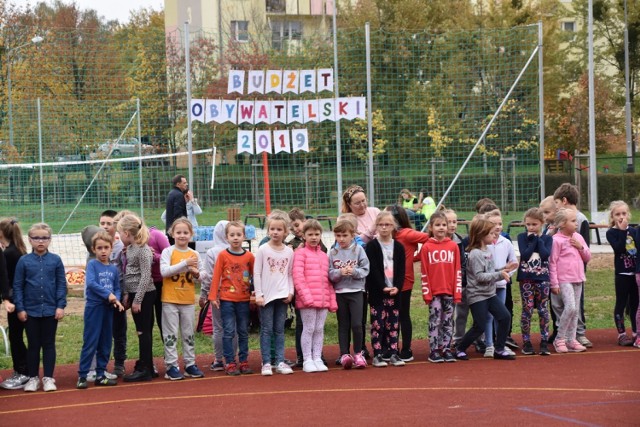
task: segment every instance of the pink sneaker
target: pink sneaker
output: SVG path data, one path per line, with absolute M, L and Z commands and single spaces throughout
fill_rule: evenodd
M 365 368 L 367 365 L 366 359 L 364 357 L 361 353 L 356 353 L 354 357 L 354 363 L 356 368 L 361 369 Z
M 575 340 L 571 340 L 573 341 L 567 341 L 566 344 L 566 348 L 571 352 L 582 352 L 586 351 L 586 347 L 581 344 L 577 341 Z
M 354 361 L 353 357 L 349 354 L 345 354 L 341 356 L 340 362 L 342 366 L 345 370 L 347 370 L 351 369 Z
M 559 353 L 566 353 L 569 351 L 566 344 L 564 339 L 555 339 L 553 343 L 556 352 Z
M 634 347 L 639 348 L 640 348 L 640 336 L 638 336 L 638 338 L 637 336 L 633 345 Z

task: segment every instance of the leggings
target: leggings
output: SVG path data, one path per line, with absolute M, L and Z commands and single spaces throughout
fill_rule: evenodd
M 371 322 L 371 342 L 374 355 L 379 355 L 388 351 L 392 354 L 398 354 L 398 341 L 399 319 L 398 300 L 395 298 L 383 298 L 381 305 L 375 306 L 370 306 Z
M 559 320 L 558 337 L 557 339 L 564 339 L 567 341 L 574 341 L 576 338 L 576 332 L 580 309 L 579 308 L 580 298 L 583 289 L 583 285 L 582 281 L 577 283 L 559 283 L 560 293 L 564 307 L 562 314 Z
M 27 357 L 28 377 L 39 377 L 40 353 L 42 349 L 43 373 L 45 377 L 53 377 L 56 359 L 56 352 L 55 341 L 58 322 L 54 316 L 40 317 L 36 317 L 28 316 L 25 327 L 26 331 L 28 344 Z
M 156 298 L 154 302 L 154 309 L 155 321 L 158 327 L 163 344 L 164 342 L 164 337 L 162 328 L 163 304 L 161 299 L 163 282 L 159 281 L 160 282 L 154 282 L 154 286 L 156 290 Z
M 14 371 L 24 375 L 28 375 L 27 362 L 27 348 L 24 342 L 25 322 L 22 322 L 18 319 L 16 311 L 7 314 L 9 330 L 8 332 L 13 366 Z
M 353 333 L 353 346 L 354 354 L 360 353 L 362 349 L 362 340 L 363 342 L 361 320 L 363 299 L 362 298 L 362 292 L 350 292 L 348 293 L 337 293 L 336 296 L 338 308 L 337 313 L 339 346 L 341 355 L 350 353 L 350 337 Z
M 548 340 L 548 335 L 549 315 L 548 306 L 550 287 L 549 282 L 542 282 L 525 280 L 520 283 L 520 288 L 522 303 L 521 325 L 522 337 L 524 342 L 530 341 L 530 331 L 534 308 L 537 308 L 538 312 L 540 331 L 542 340 Z
M 402 339 L 402 349 L 405 351 L 410 351 L 412 342 L 412 321 L 410 315 L 411 289 L 400 292 L 400 308 L 399 312 L 400 332 Z
M 301 344 L 304 361 L 317 361 L 321 360 L 322 351 L 324 336 L 324 326 L 328 311 L 327 309 L 305 308 L 301 308 L 300 311 L 301 317 L 303 321 L 303 329 L 301 337 Z
M 141 305 L 141 312 L 132 314 L 138 336 L 139 352 L 139 358 L 135 366 L 135 370 L 141 372 L 145 372 L 151 375 L 153 371 L 152 340 L 152 331 L 154 319 L 153 317 L 154 303 L 156 296 L 155 290 L 145 293 Z M 129 300 L 134 302 L 135 293 L 129 293 Z
M 454 305 L 452 296 L 443 295 L 434 296 L 429 308 L 430 313 L 429 318 L 429 339 L 430 351 L 449 349 L 453 333 L 453 319 Z
M 614 319 L 615 325 L 619 334 L 624 334 L 626 331 L 624 323 L 624 310 L 628 305 L 632 330 L 633 334 L 637 332 L 637 320 L 635 315 L 638 309 L 638 303 L 639 299 L 638 294 L 638 289 L 634 275 L 629 275 L 615 274 L 615 293 L 616 297 L 614 309 Z

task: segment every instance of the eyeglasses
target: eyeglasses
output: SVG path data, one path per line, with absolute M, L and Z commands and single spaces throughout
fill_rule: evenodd
M 29 239 L 36 241 L 48 241 L 52 238 L 49 236 L 29 236 Z

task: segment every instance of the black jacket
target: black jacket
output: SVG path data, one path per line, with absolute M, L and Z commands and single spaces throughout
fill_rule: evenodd
M 171 226 L 176 219 L 182 217 L 187 217 L 186 203 L 183 192 L 175 186 L 169 193 L 166 200 L 166 230 L 168 231 Z
M 366 244 L 365 251 L 370 263 L 370 271 L 365 284 L 368 295 L 368 301 L 371 306 L 378 306 L 382 304 L 383 298 L 388 298 L 389 294 L 382 291 L 385 287 L 385 280 L 383 254 L 379 240 L 375 239 Z M 394 271 L 393 284 L 399 291 L 394 298 L 398 299 L 404 283 L 405 269 L 405 252 L 403 246 L 398 241 L 394 239 L 393 255 Z

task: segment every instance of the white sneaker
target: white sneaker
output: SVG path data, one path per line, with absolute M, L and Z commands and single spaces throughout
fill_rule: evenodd
M 509 348 L 509 347 L 505 345 L 504 349 L 505 351 L 506 352 L 513 356 L 517 355 Z
M 329 370 L 328 368 L 321 359 L 317 359 L 313 361 L 316 367 L 316 371 L 319 372 L 324 372 Z
M 313 360 L 305 360 L 303 363 L 303 371 L 309 373 L 318 372 L 316 365 Z
M 40 381 L 38 377 L 31 377 L 26 384 L 24 388 L 25 393 L 26 392 L 34 392 L 38 390 L 40 385 Z
M 50 377 L 43 377 L 43 389 L 45 392 L 56 391 L 57 389 L 54 378 Z
M 261 374 L 263 376 L 269 376 L 273 375 L 273 373 L 271 364 L 267 363 L 262 365 Z
M 277 367 L 276 370 L 277 373 L 285 375 L 291 374 L 294 372 L 293 371 L 289 365 L 284 362 L 280 362 Z
M 96 371 L 94 370 L 90 370 L 87 375 L 87 381 L 92 382 L 94 382 L 97 376 Z
M 108 379 L 115 380 L 119 377 L 116 374 L 110 373 L 106 371 L 104 371 L 104 376 Z
M 12 376 L 8 378 L 0 384 L 0 387 L 9 390 L 14 390 L 23 388 L 30 378 L 15 371 Z
M 484 356 L 486 358 L 493 358 L 494 356 L 495 351 L 495 347 L 493 346 L 487 346 L 485 351 Z

